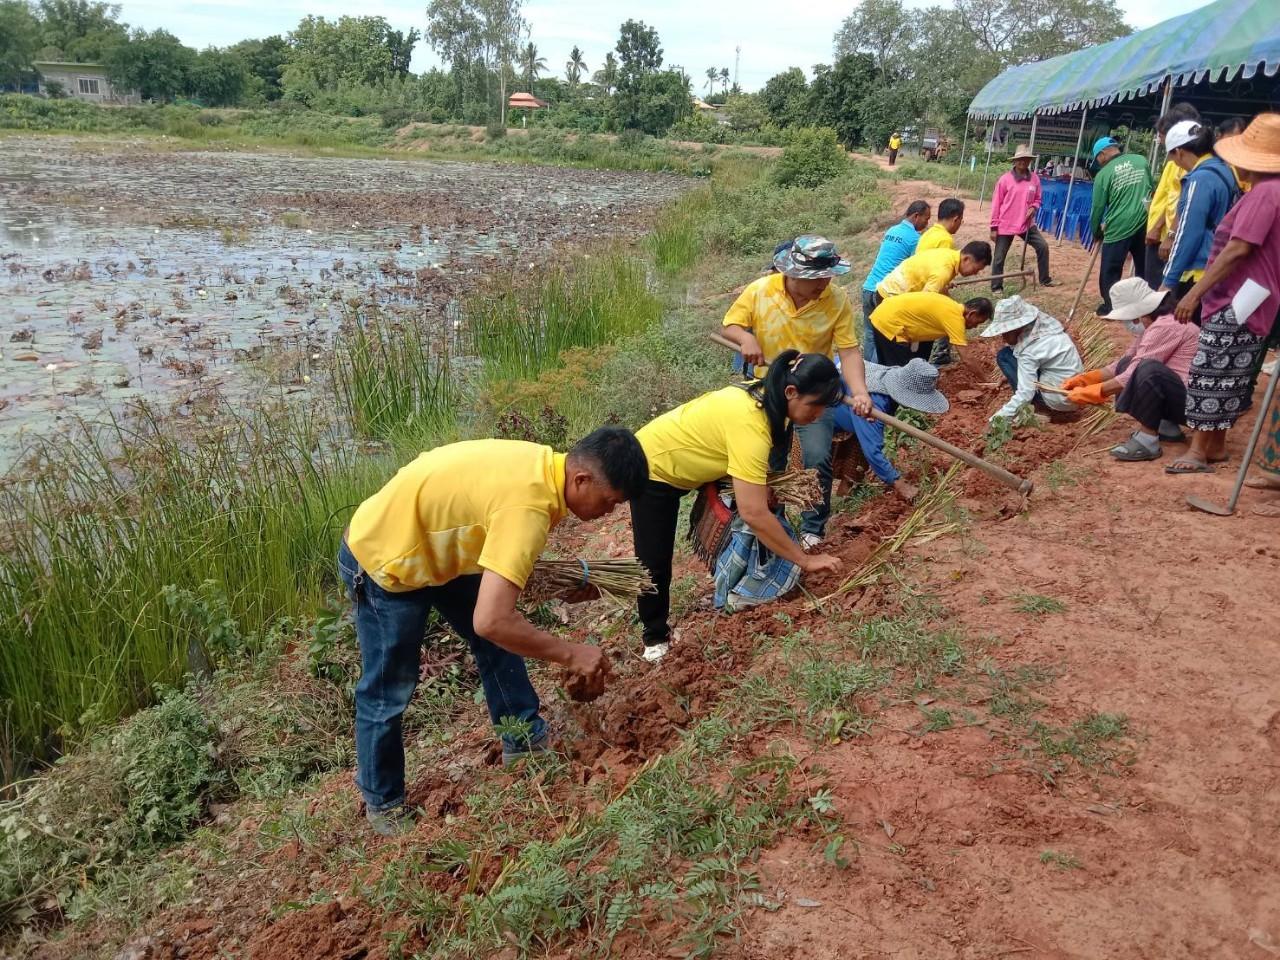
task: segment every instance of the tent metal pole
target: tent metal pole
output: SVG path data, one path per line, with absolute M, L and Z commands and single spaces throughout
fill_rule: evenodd
M 958 165 L 955 191 L 958 192 L 962 174 L 965 151 L 967 144 L 970 122 L 970 118 L 966 113 L 966 121 L 963 141 L 962 142 L 962 149 Z
M 1033 114 L 1032 123 L 1028 148 L 1030 152 L 1035 153 L 1035 145 L 1038 120 L 1038 114 Z
M 978 210 L 981 210 L 985 197 L 985 189 L 987 182 L 991 157 L 993 150 L 993 144 L 990 135 L 986 141 L 986 162 L 984 166 L 984 172 L 978 205 Z M 994 124 L 989 132 L 994 133 Z
M 1082 109 L 1082 114 L 1075 152 L 1073 156 L 1069 182 L 1064 207 L 1057 234 L 1057 241 L 1060 246 L 1064 235 L 1066 217 L 1070 202 L 1073 186 L 1078 174 L 1077 167 L 1082 144 L 1087 114 L 1087 107 Z
M 1172 91 L 1172 76 L 1166 77 L 1159 115 L 1164 115 L 1170 107 Z M 1159 137 L 1155 135 L 1154 124 L 1153 127 L 1153 135 L 1151 148 L 1149 158 L 1149 165 L 1154 171 L 1155 161 L 1160 146 Z

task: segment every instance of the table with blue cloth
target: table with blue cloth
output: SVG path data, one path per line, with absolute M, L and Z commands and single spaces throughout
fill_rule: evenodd
M 1063 236 L 1081 243 L 1087 250 L 1092 248 L 1093 240 L 1089 225 L 1092 196 L 1092 182 L 1077 180 L 1070 191 L 1070 206 L 1067 208 L 1067 195 L 1070 184 L 1067 180 L 1042 179 L 1042 203 L 1036 215 L 1036 225 L 1045 235 L 1056 236 L 1060 225 L 1063 224 Z

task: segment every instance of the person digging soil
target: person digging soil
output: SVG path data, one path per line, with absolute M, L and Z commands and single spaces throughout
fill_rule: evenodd
M 414 460 L 356 509 L 338 552 L 338 568 L 352 602 L 363 672 L 355 691 L 357 771 L 355 780 L 364 798 L 367 820 L 378 834 L 393 836 L 412 830 L 413 816 L 405 804 L 405 763 L 400 721 L 419 679 L 420 650 L 430 613 L 434 610 L 471 646 L 493 724 L 501 730 L 503 764 L 548 751 L 551 736 L 526 669 L 525 656 L 561 664 L 569 675 L 568 685 L 575 697 L 589 699 L 604 687 L 609 665 L 598 646 L 568 642 L 533 626 L 515 607 L 552 528 L 571 513 L 583 520 L 598 519 L 642 492 L 649 471 L 643 449 L 631 431 L 604 426 L 583 439 L 565 455 L 541 445 L 513 440 L 474 440 L 437 447 Z M 569 600 L 590 599 L 587 589 Z
M 680 502 L 686 493 L 725 477 L 731 478 L 738 513 L 765 548 L 807 572 L 817 573 L 839 569 L 839 558 L 823 554 L 808 554 L 790 538 L 770 508 L 767 481 L 771 449 L 790 442 L 791 428 L 816 422 L 844 399 L 841 377 L 833 361 L 823 355 L 786 350 L 774 358 L 764 379 L 711 391 L 664 414 L 642 427 L 636 435 L 648 460 L 649 479 L 641 494 L 631 501 L 632 527 L 636 556 L 648 570 L 657 591 L 639 596 L 638 609 L 643 628 L 644 659 L 657 663 L 670 648 L 669 614 L 673 556 Z

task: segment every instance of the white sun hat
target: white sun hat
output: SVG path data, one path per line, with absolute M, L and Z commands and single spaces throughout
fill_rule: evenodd
M 1119 281 L 1112 286 L 1109 291 L 1112 307 L 1110 313 L 1098 316 L 1105 320 L 1134 320 L 1155 312 L 1164 300 L 1167 294 L 1152 289 L 1142 277 L 1131 277 Z

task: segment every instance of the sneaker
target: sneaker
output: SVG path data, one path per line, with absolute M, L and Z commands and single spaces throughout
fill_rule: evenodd
M 410 808 L 402 804 L 380 811 L 366 809 L 366 819 L 375 833 L 388 837 L 398 837 L 410 832 L 415 828 L 416 817 Z
M 1039 285 L 1043 287 L 1052 287 L 1060 285 L 1058 281 L 1051 279 L 1041 281 Z
M 652 663 L 658 663 L 670 652 L 670 642 L 662 642 L 655 644 L 646 646 L 642 654 L 642 658 L 646 661 Z
M 544 727 L 543 732 L 536 738 L 529 742 L 527 747 L 512 748 L 503 740 L 502 755 L 502 762 L 504 767 L 509 767 L 522 760 L 543 755 L 551 751 L 551 733 L 549 727 Z
M 810 550 L 820 546 L 824 541 L 823 535 L 807 532 L 801 535 L 800 540 L 800 544 L 804 550 Z
M 1111 312 L 1111 308 L 1105 303 L 1100 303 L 1095 309 L 1094 313 L 1099 317 L 1103 317 Z

